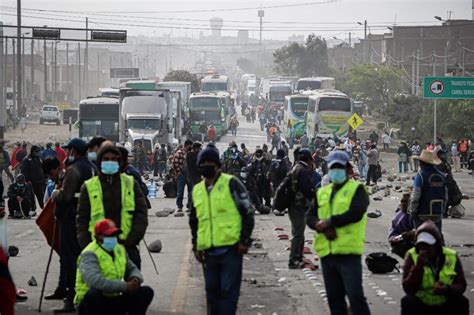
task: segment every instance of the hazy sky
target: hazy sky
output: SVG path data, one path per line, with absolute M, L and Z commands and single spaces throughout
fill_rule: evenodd
M 401 25 L 426 24 L 434 24 L 439 23 L 432 17 L 436 15 L 446 18 L 450 10 L 453 19 L 472 19 L 471 0 L 340 0 L 319 4 L 273 8 L 268 6 L 277 6 L 315 3 L 319 1 L 303 0 L 268 0 L 260 1 L 238 0 L 209 0 L 205 1 L 195 0 L 176 1 L 164 0 L 73 0 L 23 0 L 23 25 L 38 25 L 81 27 L 85 24 L 78 22 L 89 16 L 92 28 L 127 29 L 130 35 L 164 34 L 198 36 L 200 32 L 209 34 L 209 18 L 214 17 L 224 18 L 224 35 L 236 36 L 238 29 L 250 29 L 250 37 L 258 37 L 258 25 L 257 9 L 260 5 L 265 7 L 264 39 L 284 39 L 293 34 L 307 34 L 313 32 L 328 38 L 335 36 L 346 39 L 350 30 L 354 38 L 363 36 L 363 28 L 357 22 L 366 19 L 373 34 L 387 31 L 386 26 L 396 23 Z M 0 0 L 0 19 L 9 24 L 16 24 L 15 10 L 17 0 Z M 42 9 L 47 11 L 30 11 L 26 9 Z M 236 8 L 249 8 L 244 10 L 228 10 Z M 201 12 L 204 10 L 216 10 L 212 12 Z M 188 11 L 186 12 L 163 12 L 165 11 Z M 51 10 L 62 11 L 68 12 L 52 12 Z M 146 25 L 141 27 L 136 25 Z

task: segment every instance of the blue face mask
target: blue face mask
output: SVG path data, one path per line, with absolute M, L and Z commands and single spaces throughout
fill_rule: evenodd
M 330 169 L 328 173 L 328 175 L 332 183 L 336 184 L 340 184 L 344 182 L 347 178 L 346 171 L 345 169 Z
M 106 250 L 110 252 L 115 248 L 118 243 L 118 240 L 116 236 L 111 236 L 113 237 L 104 237 L 102 247 Z
M 69 162 L 73 162 L 75 159 L 75 157 L 71 155 L 69 157 L 68 155 L 68 160 Z
M 96 161 L 97 155 L 97 153 L 95 152 L 88 152 L 88 159 L 91 161 Z
M 110 175 L 116 174 L 119 170 L 119 165 L 117 161 L 102 161 L 101 164 L 101 170 L 103 174 Z

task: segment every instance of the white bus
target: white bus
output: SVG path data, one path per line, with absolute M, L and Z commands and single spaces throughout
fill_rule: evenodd
M 290 127 L 293 128 L 295 137 L 300 138 L 306 131 L 306 121 L 305 119 L 308 106 L 308 101 L 309 95 L 297 94 L 292 95 L 285 96 L 285 105 L 286 109 L 284 112 L 284 120 L 283 129 L 286 135 Z
M 302 78 L 298 80 L 296 88 L 297 91 L 311 90 L 326 89 L 335 89 L 335 79 L 330 77 L 308 77 L 306 78 Z
M 211 75 L 204 77 L 201 81 L 202 86 L 201 89 L 204 92 L 214 92 L 225 91 L 229 91 L 229 80 L 227 76 L 215 74 L 216 75 Z
M 306 130 L 308 137 L 314 137 L 319 136 L 325 138 L 331 138 L 335 136 L 340 137 L 346 137 L 349 131 L 349 127 L 347 121 L 353 112 L 353 107 L 351 99 L 345 94 L 336 90 L 319 90 L 310 95 L 308 99 L 308 108 L 306 116 Z

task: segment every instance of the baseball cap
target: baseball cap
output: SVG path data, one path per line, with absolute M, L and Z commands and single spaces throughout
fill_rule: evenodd
M 311 152 L 309 149 L 300 149 L 299 152 L 299 156 L 300 160 L 304 161 L 308 161 L 313 160 Z
M 328 162 L 328 167 L 330 168 L 335 164 L 340 164 L 344 166 L 348 166 L 346 165 L 348 164 L 350 159 L 348 154 L 344 151 L 336 150 L 337 151 L 332 151 L 326 158 L 327 164 Z
M 97 235 L 110 236 L 119 234 L 121 231 L 120 229 L 116 227 L 115 222 L 109 219 L 103 219 L 96 223 L 94 227 L 94 233 L 97 237 Z
M 435 237 L 431 234 L 427 232 L 421 232 L 417 237 L 416 244 L 423 243 L 425 243 L 429 245 L 433 245 L 437 242 L 436 241 Z
M 75 138 L 71 140 L 70 141 L 65 147 L 67 149 L 74 149 L 81 153 L 86 153 L 87 151 L 87 145 L 85 141 L 81 139 L 77 138 Z

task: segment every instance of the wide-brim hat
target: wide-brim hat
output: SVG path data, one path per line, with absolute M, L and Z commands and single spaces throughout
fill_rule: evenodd
M 422 150 L 421 154 L 418 156 L 413 156 L 413 159 L 417 159 L 425 163 L 433 165 L 439 165 L 442 163 L 441 161 L 434 152 L 425 150 Z

